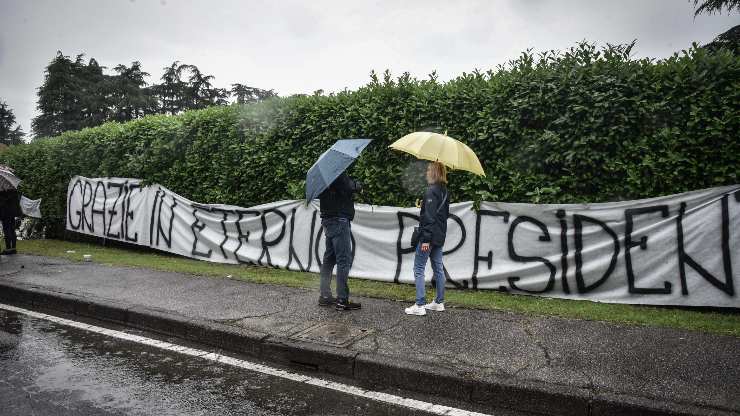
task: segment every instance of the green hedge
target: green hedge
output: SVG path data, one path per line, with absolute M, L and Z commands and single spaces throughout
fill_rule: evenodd
M 71 175 L 137 177 L 161 184 L 195 201 L 246 206 L 302 196 L 305 173 L 318 155 L 340 137 L 367 137 L 376 139 L 352 170 L 366 185 L 365 200 L 378 204 L 409 205 L 418 197 L 404 178 L 414 171 L 411 157 L 387 149 L 388 143 L 412 131 L 432 128 L 465 141 L 478 153 L 488 176 L 482 179 L 463 172 L 450 175 L 454 200 L 486 200 L 532 202 L 597 202 L 654 196 L 738 182 L 740 162 L 740 58 L 725 51 L 711 53 L 695 48 L 661 61 L 629 58 L 631 44 L 600 49 L 584 43 L 564 53 L 527 54 L 493 71 L 467 73 L 443 84 L 433 75 L 427 80 L 415 80 L 406 74 L 398 78 L 372 75 L 370 84 L 357 90 L 322 96 L 295 96 L 242 106 L 215 107 L 174 116 L 152 116 L 123 124 L 113 123 L 13 147 L 0 154 L 0 162 L 13 166 L 24 180 L 22 191 L 32 198 L 44 198 L 43 210 L 54 235 L 63 227 L 66 188 Z

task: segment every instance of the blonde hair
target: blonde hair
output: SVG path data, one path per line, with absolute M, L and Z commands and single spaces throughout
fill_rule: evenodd
M 431 167 L 431 176 L 436 183 L 442 183 L 447 184 L 447 170 L 446 166 L 439 162 L 432 162 L 428 165 Z

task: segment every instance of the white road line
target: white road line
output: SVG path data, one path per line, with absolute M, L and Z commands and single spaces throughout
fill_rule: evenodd
M 491 416 L 485 414 L 426 402 L 376 391 L 367 390 L 354 386 L 300 374 L 218 354 L 213 352 L 191 348 L 141 336 L 91 325 L 0 303 L 0 308 L 9 311 L 96 333 L 161 349 L 204 359 L 272 376 L 286 379 L 336 391 L 388 404 L 419 410 L 438 415 L 455 416 Z

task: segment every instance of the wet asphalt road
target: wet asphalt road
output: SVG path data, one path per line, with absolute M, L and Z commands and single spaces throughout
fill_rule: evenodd
M 422 415 L 426 413 L 329 390 L 179 354 L 70 327 L 0 309 L 0 413 L 6 415 L 270 415 Z M 140 335 L 139 330 L 126 330 Z

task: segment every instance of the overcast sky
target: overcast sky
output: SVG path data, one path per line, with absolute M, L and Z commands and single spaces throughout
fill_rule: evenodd
M 216 1 L 144 0 L 0 0 L 0 99 L 9 103 L 26 133 L 30 131 L 30 120 L 35 115 L 36 89 L 42 82 L 44 68 L 59 49 L 71 57 L 83 53 L 109 68 L 139 60 L 154 82 L 162 75 L 162 68 L 175 60 L 194 65 L 216 77 L 215 85 L 225 87 L 234 82 L 275 90 L 281 95 L 350 89 L 366 84 L 370 70 L 391 69 L 395 75 L 407 71 L 422 78 L 435 69 L 443 80 L 477 68 L 485 70 L 510 60 L 529 47 L 537 50 L 564 49 L 583 39 L 599 43 L 624 43 L 637 39 L 635 55 L 661 58 L 688 47 L 693 41 L 703 44 L 740 22 L 739 14 L 693 17 L 693 4 L 687 0 L 570 0 L 510 0 L 402 1 L 318 0 L 308 1 L 266 0 Z

